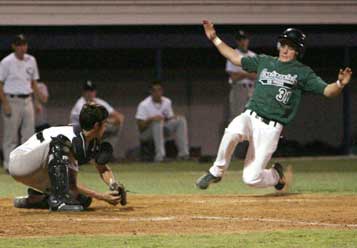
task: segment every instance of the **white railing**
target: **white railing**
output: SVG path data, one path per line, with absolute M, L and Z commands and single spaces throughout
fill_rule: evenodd
M 0 25 L 119 25 L 164 24 L 198 24 L 203 19 L 207 18 L 221 24 L 357 24 L 357 1 L 353 0 L 318 0 L 314 1 L 262 0 L 249 1 L 239 0 L 232 1 L 226 0 L 204 0 L 200 1 L 174 0 L 159 0 L 147 1 L 141 0 L 131 1 L 125 0 L 121 1 L 107 0 L 100 1 L 88 0 L 0 0 Z

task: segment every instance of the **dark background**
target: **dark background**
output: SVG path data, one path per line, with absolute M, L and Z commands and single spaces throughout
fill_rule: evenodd
M 173 99 L 175 109 L 179 112 L 185 114 L 189 122 L 191 145 L 201 146 L 204 153 L 215 154 L 221 134 L 227 122 L 227 100 L 229 87 L 224 69 L 226 61 L 215 49 L 205 37 L 201 26 L 189 26 L 81 26 L 63 27 L 59 26 L 47 27 L 0 27 L 1 38 L 0 47 L 0 56 L 4 57 L 11 52 L 10 46 L 13 36 L 19 33 L 25 34 L 29 41 L 30 53 L 36 57 L 39 66 L 41 78 L 48 85 L 51 96 L 49 104 L 49 119 L 52 124 L 66 124 L 70 109 L 80 95 L 81 83 L 88 78 L 98 84 L 98 95 L 108 101 L 126 115 L 127 119 L 121 143 L 122 152 L 138 144 L 134 117 L 137 104 L 146 96 L 149 82 L 155 79 L 162 79 L 168 96 Z M 357 134 L 356 106 L 357 84 L 353 78 L 350 88 L 346 90 L 345 96 L 328 101 L 319 97 L 307 96 L 303 102 L 296 119 L 285 131 L 286 139 L 295 140 L 304 145 L 317 140 L 334 147 L 345 146 L 344 151 L 350 153 Z M 297 26 L 307 34 L 307 49 L 303 62 L 311 67 L 324 79 L 329 82 L 336 81 L 338 69 L 346 65 L 357 69 L 357 26 L 351 25 L 307 25 Z M 288 26 L 266 25 L 241 26 L 229 25 L 217 25 L 217 31 L 221 38 L 234 46 L 233 33 L 240 28 L 251 34 L 251 51 L 277 56 L 276 45 L 277 36 Z

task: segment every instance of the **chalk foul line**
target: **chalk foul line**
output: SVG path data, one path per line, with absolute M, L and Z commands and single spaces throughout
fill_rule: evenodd
M 92 218 L 94 217 L 86 218 L 80 218 L 58 219 L 55 220 L 59 221 L 63 221 L 86 222 L 160 222 L 182 220 L 204 220 L 211 221 L 209 220 L 224 221 L 247 222 L 254 222 L 277 223 L 289 225 L 318 226 L 324 227 L 349 228 L 357 228 L 357 224 L 353 223 L 348 223 L 344 224 L 338 223 L 333 223 L 313 221 L 305 221 L 284 219 L 268 218 L 242 217 L 236 217 L 214 216 L 159 216 L 155 217 L 140 217 L 118 218 Z

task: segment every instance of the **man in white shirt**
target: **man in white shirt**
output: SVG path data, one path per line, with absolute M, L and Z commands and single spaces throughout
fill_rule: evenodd
M 164 143 L 166 137 L 174 135 L 178 149 L 178 158 L 185 160 L 189 158 L 187 126 L 186 119 L 182 116 L 175 116 L 172 107 L 171 99 L 163 96 L 163 89 L 161 83 L 156 81 L 151 84 L 151 95 L 146 98 L 139 104 L 136 115 L 137 124 L 140 134 L 141 141 L 153 140 L 155 147 L 155 162 L 159 162 L 163 161 L 166 155 Z
M 118 144 L 119 138 L 124 121 L 124 115 L 116 110 L 108 103 L 102 99 L 96 97 L 97 95 L 96 86 L 92 81 L 87 80 L 83 85 L 82 97 L 79 98 L 74 106 L 71 111 L 70 116 L 70 123 L 77 125 L 79 124 L 79 115 L 83 107 L 87 103 L 94 103 L 103 106 L 109 112 L 109 116 L 107 120 L 105 131 L 103 139 L 108 142 L 113 146 L 114 150 L 114 158 L 118 158 Z
M 0 64 L 0 98 L 2 105 L 2 112 L 4 127 L 3 143 L 4 167 L 7 171 L 8 169 L 9 153 L 18 145 L 19 139 L 18 135 L 20 129 L 21 139 L 21 143 L 25 142 L 33 134 L 35 129 L 34 114 L 32 95 L 34 93 L 35 98 L 43 99 L 42 95 L 38 90 L 37 85 L 37 81 L 39 78 L 39 73 L 36 60 L 33 56 L 27 54 L 28 46 L 26 38 L 22 35 L 17 35 L 12 44 L 13 52 L 2 60 Z
M 237 116 L 243 112 L 246 104 L 252 95 L 254 90 L 254 81 L 256 77 L 256 73 L 249 73 L 245 71 L 239 66 L 234 65 L 227 59 L 226 67 L 226 71 L 229 76 L 229 83 L 231 87 L 229 98 L 230 112 L 230 120 L 232 120 Z M 235 36 L 237 47 L 236 52 L 242 56 L 247 56 L 251 57 L 255 56 L 255 53 L 249 50 L 248 51 L 249 43 L 249 38 L 243 30 L 239 30 Z

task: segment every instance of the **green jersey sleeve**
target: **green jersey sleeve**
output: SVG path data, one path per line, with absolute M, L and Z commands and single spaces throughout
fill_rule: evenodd
M 305 84 L 303 84 L 303 90 L 307 92 L 311 92 L 315 94 L 318 94 L 323 95 L 325 87 L 327 86 L 327 83 L 318 76 L 311 70 L 309 70 L 309 71 L 306 78 Z
M 257 72 L 258 70 L 258 68 L 262 55 L 256 55 L 258 56 L 250 57 L 243 57 L 241 60 L 242 69 L 248 72 Z

